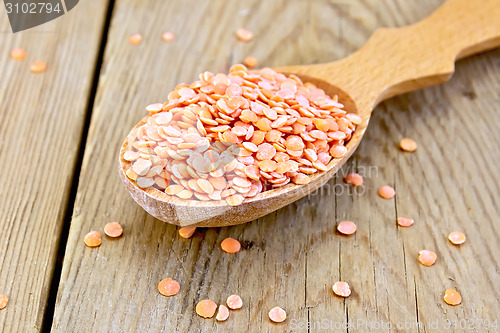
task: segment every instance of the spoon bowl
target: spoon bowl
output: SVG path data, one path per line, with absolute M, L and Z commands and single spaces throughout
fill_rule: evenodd
M 327 95 L 332 96 L 337 95 L 339 102 L 345 105 L 345 109 L 360 116 L 362 120 L 346 145 L 347 152 L 343 157 L 332 159 L 324 172 L 318 172 L 310 176 L 311 181 L 304 185 L 289 184 L 285 186 L 262 192 L 251 198 L 246 198 L 240 205 L 230 206 L 224 201 L 204 201 L 180 199 L 153 188 L 142 189 L 124 174 L 129 164 L 122 156 L 129 149 L 129 139 L 134 137 L 137 130 L 148 117 L 143 118 L 133 129 L 121 147 L 119 173 L 123 183 L 135 201 L 150 214 L 163 221 L 182 226 L 190 225 L 208 227 L 228 226 L 247 222 L 268 214 L 293 202 L 313 192 L 326 183 L 342 166 L 357 148 L 368 125 L 372 110 L 379 102 L 396 95 L 445 82 L 453 74 L 455 61 L 466 56 L 500 46 L 500 0 L 483 0 L 480 5 L 469 0 L 450 0 L 427 18 L 413 25 L 395 29 L 379 29 L 359 51 L 341 60 L 325 64 L 301 66 L 280 67 L 275 70 L 284 74 L 295 74 L 305 82 L 309 82 L 324 90 Z
M 123 183 L 136 202 L 150 214 L 163 221 L 181 226 L 190 225 L 206 227 L 219 227 L 244 223 L 268 214 L 293 202 L 313 192 L 326 183 L 341 167 L 354 152 L 362 137 L 369 120 L 369 114 L 365 115 L 361 124 L 357 126 L 346 146 L 347 152 L 343 157 L 332 159 L 327 166 L 328 170 L 310 175 L 311 181 L 304 185 L 298 185 L 291 183 L 285 186 L 258 193 L 255 197 L 247 198 L 240 204 L 236 206 L 230 206 L 224 200 L 216 201 L 185 200 L 167 194 L 154 188 L 142 189 L 126 176 L 125 172 L 130 163 L 123 159 L 123 155 L 129 148 L 129 140 L 125 140 L 121 148 L 119 173 Z M 338 95 L 341 103 L 348 101 L 345 105 L 350 112 L 356 113 L 355 104 L 346 94 L 336 87 L 302 76 L 305 82 L 315 83 L 318 87 L 323 89 L 329 96 Z M 144 117 L 129 134 L 133 137 L 137 129 L 146 122 L 147 117 Z

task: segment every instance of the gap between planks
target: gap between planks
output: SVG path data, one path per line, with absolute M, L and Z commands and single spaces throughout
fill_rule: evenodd
M 50 332 L 52 326 L 58 288 L 60 280 L 65 251 L 67 243 L 69 232 L 79 181 L 82 164 L 90 123 L 91 117 L 96 95 L 103 59 L 104 52 L 106 45 L 115 0 L 109 0 L 106 12 L 106 16 L 102 31 L 100 44 L 91 85 L 86 110 L 85 118 L 81 138 L 79 145 L 78 153 L 74 168 L 70 191 L 64 215 L 63 223 L 59 237 L 59 243 L 57 247 L 56 262 L 53 270 L 51 282 L 49 287 L 47 305 L 43 319 L 41 332 Z

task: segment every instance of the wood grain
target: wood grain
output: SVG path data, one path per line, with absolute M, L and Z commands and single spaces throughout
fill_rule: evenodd
M 455 75 L 448 84 L 388 100 L 376 109 L 364 139 L 355 155 L 321 191 L 246 225 L 198 230 L 191 240 L 180 239 L 175 227 L 154 219 L 135 204 L 121 184 L 117 172 L 117 153 L 129 130 L 143 117 L 145 105 L 163 100 L 176 83 L 192 81 L 203 70 L 226 71 L 230 65 L 252 53 L 266 66 L 318 63 L 339 59 L 363 45 L 376 27 L 407 25 L 423 18 L 444 2 L 436 0 L 415 3 L 401 0 L 315 1 L 190 1 L 146 2 L 135 0 L 116 1 L 82 168 L 53 321 L 53 332 L 213 332 L 248 332 L 319 331 L 321 327 L 304 328 L 308 320 L 312 326 L 323 320 L 340 331 L 359 332 L 377 331 L 356 323 L 392 323 L 396 332 L 433 332 L 427 325 L 437 320 L 441 332 L 447 320 L 497 319 L 500 309 L 496 287 L 500 282 L 498 209 L 494 201 L 500 194 L 500 176 L 494 172 L 500 162 L 499 139 L 491 125 L 500 120 L 495 108 L 500 101 L 500 54 L 498 50 L 460 62 Z M 197 301 L 208 297 L 221 304 L 232 292 L 243 296 L 244 308 L 233 312 L 226 323 L 202 319 L 193 312 Z M 124 237 L 114 240 L 106 238 L 98 249 L 85 248 L 82 237 L 90 230 L 101 230 L 106 223 L 117 220 L 125 226 Z M 157 293 L 156 284 L 167 276 L 181 282 L 181 293 L 166 299 Z M 355 192 L 341 181 L 342 176 L 354 169 L 366 176 L 365 186 Z M 358 232 L 349 238 L 335 234 L 335 222 L 346 219 L 358 222 Z M 229 236 L 242 240 L 244 249 L 234 256 L 220 251 L 220 241 Z M 353 295 L 345 300 L 333 296 L 330 285 L 341 279 L 351 283 Z M 453 308 L 442 303 L 442 291 L 452 287 L 462 292 L 463 304 Z M 425 248 L 437 251 L 439 258 L 435 266 L 423 267 L 415 260 L 419 250 Z M 271 324 L 266 314 L 273 306 L 282 306 L 289 313 L 286 323 Z M 416 154 L 402 153 L 396 145 L 404 135 L 413 138 L 420 144 Z M 234 39 L 234 31 L 243 26 L 255 32 L 255 42 L 244 44 Z M 466 232 L 469 240 L 460 247 L 450 245 L 445 236 L 456 229 Z M 382 200 L 375 192 L 383 184 L 395 185 L 398 194 L 394 200 Z M 404 230 L 396 227 L 395 219 L 399 215 L 415 218 L 415 226 Z M 159 38 L 165 29 L 176 32 L 176 42 L 164 45 Z M 143 43 L 135 47 L 127 43 L 128 35 L 138 32 L 144 36 Z M 411 325 L 420 320 L 424 328 L 396 329 L 398 323 Z M 348 320 L 353 326 L 342 328 Z
M 0 106 L 0 159 L 2 166 L 0 183 L 0 293 L 9 295 L 10 301 L 6 309 L 0 311 L 0 332 L 31 332 L 40 330 L 47 304 L 60 236 L 78 154 L 90 90 L 100 43 L 107 1 L 93 2 L 83 0 L 80 5 L 64 16 L 42 26 L 12 35 L 5 10 L 0 10 L 0 43 L 2 50 L 0 57 Z M 42 74 L 31 74 L 29 67 L 36 59 L 47 62 L 47 71 Z M 9 58 L 10 50 L 16 47 L 26 48 L 27 56 L 23 61 L 15 61 Z
M 346 93 L 344 100 L 352 99 L 354 101 L 345 105 L 355 104 L 358 114 L 365 119 L 378 103 L 388 98 L 408 92 L 443 83 L 449 79 L 454 71 L 456 60 L 500 46 L 500 0 L 483 0 L 480 7 L 467 0 L 449 0 L 427 17 L 410 25 L 397 28 L 383 28 L 377 29 L 363 47 L 356 52 L 338 61 L 320 64 L 279 67 L 278 71 L 303 75 L 305 80 L 309 78 L 322 81 L 337 88 Z M 357 129 L 364 129 L 363 122 Z

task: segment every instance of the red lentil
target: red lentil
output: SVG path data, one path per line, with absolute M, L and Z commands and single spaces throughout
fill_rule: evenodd
M 345 235 L 350 235 L 356 232 L 357 228 L 356 224 L 354 222 L 350 221 L 341 221 L 337 226 L 337 230 L 341 233 Z
M 400 146 L 401 150 L 408 152 L 414 152 L 417 148 L 417 144 L 414 140 L 407 138 L 405 138 L 400 141 Z
M 337 283 L 336 281 L 332 287 L 333 292 L 338 296 L 343 297 L 345 298 L 350 296 L 351 292 L 350 287 L 348 283 L 342 281 L 338 281 Z
M 333 146 L 332 148 L 331 146 L 330 152 L 331 156 L 335 158 L 340 158 L 344 156 L 347 152 L 347 148 L 344 146 Z
M 235 195 L 230 195 L 226 196 L 226 201 L 229 205 L 236 206 L 240 205 L 244 200 L 244 198 L 242 195 L 234 194 Z
M 235 239 L 231 238 L 226 238 L 221 242 L 221 246 L 222 250 L 228 253 L 230 253 L 232 254 L 237 252 L 240 251 L 241 247 L 241 245 L 239 241 Z
M 189 238 L 193 235 L 197 228 L 192 226 L 188 226 L 180 228 L 178 232 L 181 237 L 184 238 L 188 239 Z
M 414 224 L 414 220 L 410 218 L 402 217 L 398 217 L 397 220 L 398 225 L 402 227 L 408 227 L 413 225 Z
M 162 35 L 162 40 L 166 42 L 172 42 L 175 38 L 175 37 L 174 33 L 170 32 L 164 32 Z
M 464 243 L 466 239 L 466 235 L 461 232 L 455 231 L 449 234 L 448 238 L 451 243 L 455 245 L 459 245 Z
M 173 296 L 179 293 L 180 289 L 180 285 L 176 280 L 169 278 L 163 279 L 165 280 L 160 281 L 157 287 L 159 292 L 163 295 L 166 296 Z
M 242 308 L 243 302 L 240 296 L 236 295 L 232 295 L 228 297 L 226 303 L 229 308 L 233 310 Z
M 286 311 L 279 307 L 274 307 L 269 311 L 268 315 L 271 321 L 275 322 L 276 323 L 280 323 L 286 320 Z
M 150 112 L 151 113 L 156 113 L 162 111 L 163 105 L 162 103 L 154 103 L 147 106 L 146 107 L 146 111 Z M 171 115 L 170 113 L 166 113 L 161 116 L 158 117 L 157 122 L 159 124 L 167 124 L 171 119 Z
M 214 316 L 217 309 L 217 305 L 214 301 L 206 299 L 201 301 L 196 305 L 196 313 L 200 316 L 204 318 L 211 318 Z
M 139 34 L 137 33 L 130 36 L 129 39 L 130 44 L 135 45 L 137 45 L 141 43 L 142 41 L 142 36 Z
M 254 68 L 258 66 L 258 59 L 253 56 L 248 56 L 243 60 L 243 64 L 249 68 Z
M 113 222 L 106 224 L 104 228 L 104 232 L 108 237 L 117 238 L 115 237 L 120 237 L 123 233 L 123 229 L 119 223 L 117 222 Z
M 446 289 L 444 294 L 443 298 L 446 303 L 450 305 L 458 305 L 461 303 L 462 299 L 461 295 L 456 290 L 452 289 Z
M 41 73 L 45 71 L 47 66 L 46 67 L 46 63 L 41 61 L 36 61 L 32 63 L 30 67 L 31 72 L 36 73 Z
M 348 184 L 355 186 L 362 186 L 364 181 L 362 176 L 356 173 L 349 173 L 344 179 L 344 181 Z
M 18 60 L 16 61 L 22 60 L 24 59 L 26 55 L 26 51 L 24 49 L 20 48 L 16 48 L 12 50 L 11 51 L 10 55 L 13 60 Z
M 425 266 L 431 266 L 436 262 L 437 258 L 437 256 L 435 252 L 428 250 L 420 250 L 418 254 L 418 259 L 421 264 Z
M 236 31 L 236 35 L 239 40 L 244 42 L 248 42 L 252 40 L 253 38 L 253 32 L 252 32 L 249 30 L 242 28 L 241 28 Z
M 227 307 L 223 305 L 219 305 L 218 311 L 216 316 L 216 320 L 219 321 L 224 321 L 228 319 L 229 315 L 229 311 Z
M 4 309 L 7 305 L 9 300 L 8 296 L 1 294 L 0 295 L 0 310 Z
M 381 187 L 380 187 L 378 191 L 379 196 L 385 199 L 392 199 L 395 195 L 396 192 L 395 191 L 391 186 L 386 185 Z
M 88 247 L 97 247 L 101 245 L 101 235 L 99 232 L 95 231 L 92 231 L 85 235 L 84 242 Z
M 234 65 L 228 75 L 204 72 L 199 80 L 191 84 L 180 84 L 168 96 L 168 101 L 162 105 L 158 103 L 148 105 L 149 116 L 129 137 L 129 150 L 124 152 L 123 159 L 129 163 L 125 172 L 128 178 L 144 189 L 154 189 L 182 199 L 201 200 L 224 200 L 230 205 L 237 205 L 263 191 L 284 186 L 291 182 L 300 185 L 309 183 L 311 174 L 328 170 L 327 164 L 333 159 L 344 156 L 347 152 L 345 146 L 359 122 L 357 116 L 346 112 L 335 96 L 331 98 L 322 90 L 309 83 L 304 83 L 294 75 L 287 77 L 268 68 L 249 72 L 244 65 Z

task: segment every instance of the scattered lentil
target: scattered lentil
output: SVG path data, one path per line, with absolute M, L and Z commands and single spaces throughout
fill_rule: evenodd
M 338 296 L 343 297 L 345 298 L 350 296 L 351 292 L 350 287 L 348 283 L 342 281 L 338 281 L 337 283 L 336 281 L 332 287 L 333 292 Z
M 345 235 L 350 235 L 356 232 L 357 228 L 356 224 L 354 222 L 350 221 L 341 221 L 337 226 L 337 230 L 341 233 Z
M 378 191 L 379 196 L 385 199 L 392 199 L 395 195 L 395 189 L 388 185 L 383 185 L 385 186 L 380 187 Z
M 446 303 L 450 305 L 458 305 L 461 303 L 462 299 L 461 295 L 456 290 L 452 289 L 446 289 L 444 294 L 443 298 Z
M 137 33 L 130 36 L 129 39 L 130 44 L 135 45 L 137 45 L 141 43 L 142 41 L 142 36 L 139 34 Z
M 1 294 L 0 295 L 0 310 L 4 309 L 7 305 L 9 300 L 8 296 Z
M 219 305 L 218 311 L 216 316 L 216 320 L 219 321 L 224 321 L 228 319 L 229 315 L 229 311 L 227 307 L 223 305 Z
M 428 250 L 420 250 L 418 254 L 418 259 L 421 264 L 425 266 L 431 266 L 436 262 L 437 258 L 437 256 L 435 252 Z
M 24 59 L 26 55 L 26 51 L 24 49 L 20 48 L 15 48 L 11 51 L 10 55 L 13 60 L 15 60 L 19 61 Z
M 243 64 L 249 68 L 254 68 L 258 66 L 258 59 L 253 56 L 248 56 L 243 60 Z
M 101 235 L 99 232 L 95 231 L 92 231 L 85 235 L 84 242 L 88 247 L 97 247 L 101 245 Z
M 36 61 L 32 63 L 30 67 L 31 72 L 36 73 L 41 73 L 45 71 L 47 66 L 46 67 L 46 63 L 41 61 Z
M 229 308 L 233 310 L 242 308 L 243 302 L 240 296 L 236 295 L 232 295 L 228 297 L 226 303 Z
M 344 179 L 344 181 L 348 184 L 355 186 L 362 186 L 364 181 L 362 176 L 356 173 L 349 173 Z
M 417 143 L 413 140 L 408 138 L 404 138 L 399 142 L 401 150 L 408 152 L 414 152 L 417 148 Z
M 276 323 L 280 323 L 286 320 L 286 311 L 279 307 L 275 307 L 270 310 L 268 315 L 271 321 L 272 321 Z
M 454 231 L 449 234 L 448 238 L 451 243 L 455 245 L 459 245 L 464 243 L 466 239 L 466 237 L 464 233 L 456 231 Z
M 408 227 L 413 225 L 414 224 L 414 220 L 410 218 L 402 217 L 398 217 L 397 220 L 398 225 L 402 227 Z
M 189 238 L 193 235 L 197 228 L 192 226 L 188 226 L 180 228 L 178 232 L 181 237 L 184 238 L 188 239 Z
M 104 233 L 108 236 L 114 238 L 119 237 L 121 236 L 123 232 L 123 228 L 121 226 L 118 222 L 110 222 L 112 223 L 107 223 L 104 228 Z
M 237 252 L 240 251 L 241 247 L 241 245 L 239 241 L 235 239 L 231 238 L 226 238 L 221 242 L 221 246 L 222 250 L 228 253 L 230 253 L 232 254 Z
M 200 79 L 190 85 L 181 83 L 168 96 L 168 100 L 165 104 L 156 103 L 146 106 L 150 114 L 129 138 L 129 150 L 124 152 L 123 159 L 129 163 L 125 172 L 128 178 L 144 189 L 154 189 L 182 199 L 201 200 L 224 200 L 230 205 L 237 205 L 261 192 L 286 185 L 291 182 L 300 185 L 309 183 L 311 174 L 327 170 L 328 163 L 335 157 L 343 156 L 347 151 L 344 146 L 349 140 L 359 121 L 355 114 L 346 113 L 336 96 L 332 98 L 310 83 L 304 83 L 294 75 L 288 77 L 267 68 L 250 72 L 244 65 L 234 65 L 228 75 L 206 72 L 200 75 Z
M 172 42 L 175 38 L 175 37 L 174 33 L 170 32 L 164 32 L 162 35 L 162 40 L 166 42 Z
M 166 296 L 173 296 L 179 293 L 180 289 L 180 285 L 176 280 L 169 278 L 163 279 L 165 280 L 160 281 L 157 287 L 159 292 L 163 295 Z
M 244 42 L 248 42 L 252 40 L 253 36 L 253 32 L 252 32 L 249 30 L 242 28 L 241 28 L 236 31 L 236 35 L 239 40 Z
M 196 306 L 196 313 L 200 316 L 204 318 L 212 318 L 214 315 L 217 309 L 217 305 L 214 301 L 206 299 L 205 300 L 201 300 Z

